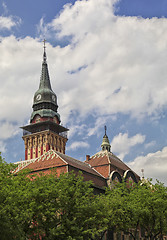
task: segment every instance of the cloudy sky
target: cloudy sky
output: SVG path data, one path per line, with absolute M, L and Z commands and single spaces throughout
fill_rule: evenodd
M 92 155 L 99 151 L 104 133 L 104 125 L 107 125 L 107 134 L 111 142 L 112 152 L 118 156 L 140 175 L 143 168 L 145 177 L 157 179 L 167 184 L 167 0 L 84 0 L 78 1 L 72 0 L 24 1 L 20 0 L 10 1 L 0 1 L 0 105 L 0 151 L 7 162 L 15 162 L 24 158 L 24 144 L 22 138 L 22 132 L 19 127 L 28 123 L 32 110 L 32 102 L 33 96 L 39 85 L 43 50 L 42 40 L 46 38 L 47 53 L 50 77 L 52 86 L 58 98 L 59 111 L 63 125 L 70 129 L 69 133 L 66 154 L 83 161 L 86 154 Z

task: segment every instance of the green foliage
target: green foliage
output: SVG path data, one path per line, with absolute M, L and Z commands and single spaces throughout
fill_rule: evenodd
M 137 231 L 140 227 L 144 230 L 146 238 L 153 239 L 162 238 L 162 236 L 166 234 L 167 230 L 167 189 L 162 183 L 158 182 L 154 185 L 147 181 L 145 184 L 137 183 L 139 184 L 129 184 L 125 183 L 117 184 L 112 188 L 114 189 L 106 191 L 106 201 L 108 205 L 109 213 L 108 217 L 109 221 L 109 228 L 114 229 L 117 231 L 123 231 L 131 235 L 133 239 L 137 239 Z
M 91 182 L 84 182 L 82 175 L 76 176 L 72 173 L 68 174 L 62 174 L 58 179 L 54 171 L 49 175 L 30 175 L 27 177 L 28 172 L 22 172 L 14 176 L 11 172 L 13 165 L 7 164 L 1 159 L 0 162 L 0 172 L 2 173 L 0 176 L 0 225 L 1 239 L 49 239 L 68 239 L 66 240 L 98 239 L 102 232 L 106 230 L 107 225 L 107 221 L 105 217 L 106 207 L 100 196 L 93 195 L 93 189 L 91 186 Z
M 151 239 L 156 239 L 157 237 L 162 238 L 163 235 L 166 235 L 167 231 L 167 188 L 161 183 L 157 181 L 158 182 L 154 185 L 150 184 L 149 185 L 147 184 L 140 186 L 140 191 L 138 191 L 138 196 L 136 197 L 140 197 L 140 206 L 141 216 L 140 218 L 141 226 L 147 233 L 147 237 Z
M 55 171 L 48 175 L 41 174 L 39 175 L 31 175 L 30 172 L 20 172 L 16 175 L 11 174 L 15 165 L 7 164 L 0 156 L 0 226 L 1 240 L 11 239 L 12 240 L 16 239 L 23 240 L 27 239 L 38 240 L 36 239 L 44 240 L 45 239 L 50 240 L 54 239 L 65 240 L 85 240 L 102 239 L 103 233 L 108 229 L 116 231 L 123 231 L 131 235 L 133 239 L 137 239 L 137 231 L 140 225 L 145 232 L 145 238 L 153 239 L 162 238 L 167 231 L 167 189 L 162 183 L 158 182 L 154 185 L 147 181 L 143 184 L 126 184 L 128 183 L 115 184 L 113 188 L 106 190 L 106 194 L 100 195 L 94 195 L 91 182 L 84 182 L 81 173 L 78 177 L 72 173 L 68 174 L 63 174 L 58 178 Z

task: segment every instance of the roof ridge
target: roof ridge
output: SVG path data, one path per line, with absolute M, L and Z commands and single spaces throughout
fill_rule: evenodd
M 94 173 L 95 171 L 97 175 L 103 178 L 105 178 L 105 177 L 92 167 L 91 166 L 89 163 L 78 160 L 65 154 L 55 151 L 60 157 L 65 163 L 65 160 L 59 155 L 63 155 L 68 158 L 69 158 L 69 162 L 71 160 L 76 163 L 82 167 L 84 167 L 84 166 L 89 168 L 89 169 L 94 171 Z M 66 163 L 69 164 L 70 166 L 70 163 Z
M 123 161 L 114 154 L 113 153 L 111 154 L 111 152 L 110 153 L 108 152 L 109 155 L 112 154 L 110 155 L 113 157 L 117 160 L 123 163 L 125 163 Z
M 32 163 L 36 162 L 37 158 L 33 159 L 31 159 L 18 162 L 17 162 L 13 164 L 18 164 L 18 165 L 14 170 L 13 172 L 16 173 L 23 169 Z
M 112 152 L 108 152 L 107 150 L 104 151 L 102 150 L 98 152 L 91 156 L 91 158 L 98 157 L 96 156 L 106 155 L 106 153 L 114 154 Z
M 65 156 L 70 158 L 76 162 L 82 165 L 82 164 L 85 165 L 89 166 L 91 168 L 90 164 L 87 163 L 76 159 L 65 154 L 61 153 L 60 154 L 65 155 Z M 59 154 L 59 152 L 57 153 Z M 60 155 L 60 157 L 61 157 L 61 156 Z
M 63 154 L 59 152 L 55 150 L 52 150 L 57 154 L 55 155 L 59 156 L 64 163 L 69 164 L 59 155 L 60 154 L 58 153 Z M 64 153 L 64 155 L 65 155 L 65 154 Z

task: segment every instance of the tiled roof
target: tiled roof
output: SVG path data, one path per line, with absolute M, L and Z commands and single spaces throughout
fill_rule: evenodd
M 89 161 L 87 161 L 92 167 L 96 167 L 101 166 L 108 165 L 112 166 L 116 171 L 116 169 L 119 170 L 123 171 L 130 170 L 131 170 L 128 166 L 115 155 L 111 152 L 108 152 L 107 150 L 105 151 L 101 151 L 92 156 Z
M 92 169 L 92 168 L 89 163 L 83 162 L 68 156 L 62 153 L 58 152 L 56 152 L 60 157 L 68 163 L 68 165 L 69 165 L 82 170 L 88 172 L 97 176 L 98 176 L 102 177 L 103 176 L 96 171 L 97 170 Z
M 20 171 L 22 169 L 32 169 L 32 171 L 37 171 L 56 167 L 65 166 L 69 165 L 78 169 L 97 176 L 105 178 L 87 163 L 77 160 L 62 153 L 58 152 L 54 150 L 50 150 L 40 157 L 32 160 L 28 160 L 17 163 L 18 164 L 18 168 L 14 171 L 16 172 Z

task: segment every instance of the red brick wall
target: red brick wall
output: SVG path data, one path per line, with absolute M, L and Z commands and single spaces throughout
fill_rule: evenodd
M 69 166 L 69 172 L 73 171 L 76 175 L 80 173 L 78 172 L 82 172 L 84 180 L 85 181 L 92 181 L 95 186 L 104 187 L 108 186 L 106 184 L 106 180 L 104 178 L 100 177 L 97 176 L 87 172 L 81 170 L 73 167 L 71 166 Z
M 92 167 L 106 178 L 110 177 L 109 176 L 109 165 L 103 165 L 105 166 L 100 166 Z
M 37 174 L 38 176 L 42 173 L 46 175 L 47 174 L 51 174 L 53 170 L 55 170 L 57 174 L 58 178 L 60 175 L 60 174 L 68 172 L 67 171 L 67 166 L 61 166 L 63 167 L 59 167 L 51 169 L 47 168 L 49 169 L 44 169 L 31 172 L 29 175 Z

